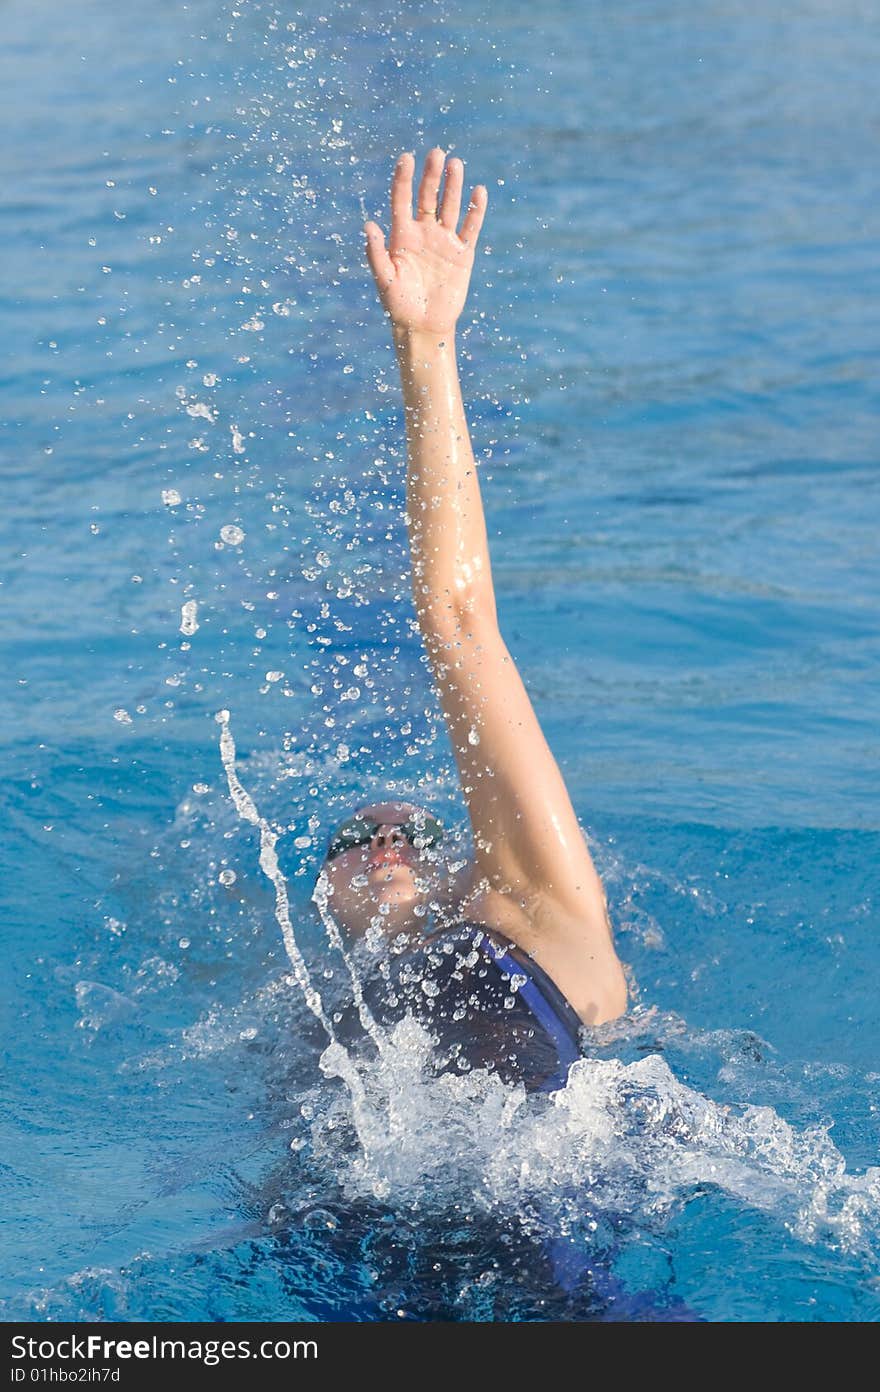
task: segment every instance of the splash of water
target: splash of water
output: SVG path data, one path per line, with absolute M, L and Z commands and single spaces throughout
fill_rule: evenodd
M 331 1041 L 335 1042 L 334 1030 L 324 1010 L 320 994 L 313 985 L 306 963 L 298 946 L 290 916 L 289 898 L 286 881 L 279 865 L 275 848 L 278 838 L 266 819 L 261 816 L 252 798 L 240 782 L 235 768 L 236 750 L 229 723 L 230 712 L 222 709 L 214 718 L 221 725 L 220 752 L 231 798 L 240 817 L 260 830 L 260 867 L 272 885 L 275 892 L 275 915 L 281 931 L 285 949 L 294 971 L 295 979 L 302 990 L 308 1007 L 321 1023 Z
M 390 1197 L 427 1215 L 461 1208 L 518 1217 L 524 1229 L 543 1239 L 577 1232 L 589 1245 L 608 1217 L 616 1229 L 662 1226 L 696 1194 L 715 1189 L 752 1210 L 767 1213 L 799 1239 L 867 1257 L 873 1267 L 880 1242 L 880 1167 L 854 1175 L 822 1126 L 795 1129 L 768 1106 L 721 1104 L 680 1082 L 657 1053 L 628 1064 L 612 1059 L 581 1059 L 572 1066 L 566 1085 L 551 1095 L 529 1095 L 481 1069 L 462 1076 L 425 1076 L 432 1041 L 416 1022 L 407 1018 L 397 1028 L 397 1056 L 385 1058 L 370 1083 L 379 1089 L 394 1088 L 398 1103 L 384 1148 L 345 1150 L 338 1111 L 332 1107 L 312 1120 L 312 1148 L 336 1171 L 350 1200 Z
M 369 1073 L 374 1084 L 381 1079 L 381 1086 L 368 1092 L 356 1061 L 337 1037 L 298 944 L 291 918 L 287 886 L 275 849 L 279 834 L 272 829 L 239 779 L 229 711 L 223 709 L 214 716 L 221 728 L 220 751 L 230 795 L 240 817 L 260 830 L 260 867 L 275 890 L 275 914 L 289 961 L 308 1008 L 320 1022 L 329 1040 L 319 1062 L 326 1077 L 338 1077 L 348 1090 L 356 1129 L 368 1169 L 381 1171 L 402 1127 L 397 1079 L 414 1065 L 423 1065 L 432 1044 L 425 1031 L 408 1034 L 406 1030 L 385 1032 L 371 1015 L 364 999 L 358 974 L 329 910 L 326 877 L 320 879 L 315 898 L 332 944 L 342 956 L 348 970 L 361 1022 L 377 1047 L 380 1066 Z

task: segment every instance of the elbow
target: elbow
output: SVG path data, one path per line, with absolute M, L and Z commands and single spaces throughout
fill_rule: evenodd
M 445 643 L 452 642 L 476 635 L 487 630 L 497 631 L 498 623 L 494 596 L 491 592 L 468 590 L 458 590 L 453 594 L 448 591 L 442 596 L 415 596 L 415 606 L 421 633 L 426 642 L 432 639 Z

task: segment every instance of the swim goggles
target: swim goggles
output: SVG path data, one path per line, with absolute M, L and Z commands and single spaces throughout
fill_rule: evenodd
M 382 825 L 394 825 L 413 847 L 420 850 L 436 846 L 443 839 L 444 831 L 442 824 L 434 817 L 427 815 L 400 823 L 377 822 L 373 819 L 357 816 L 348 819 L 338 826 L 331 837 L 326 854 L 327 861 L 350 849 L 369 843 Z

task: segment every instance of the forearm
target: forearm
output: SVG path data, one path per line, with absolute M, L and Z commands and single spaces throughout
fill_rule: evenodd
M 407 443 L 407 522 L 411 549 L 414 603 L 424 636 L 454 631 L 465 615 L 497 621 L 484 513 L 477 473 L 461 392 L 456 357 L 454 330 L 444 335 L 420 332 L 394 327 L 393 332 L 404 396 Z

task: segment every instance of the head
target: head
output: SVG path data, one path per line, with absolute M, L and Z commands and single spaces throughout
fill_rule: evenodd
M 353 939 L 363 938 L 374 924 L 390 939 L 401 933 L 416 933 L 427 928 L 426 914 L 442 883 L 444 866 L 437 851 L 438 825 L 427 810 L 409 802 L 368 803 L 353 810 L 339 825 L 330 840 L 318 883 L 326 882 L 329 912 L 342 931 Z

